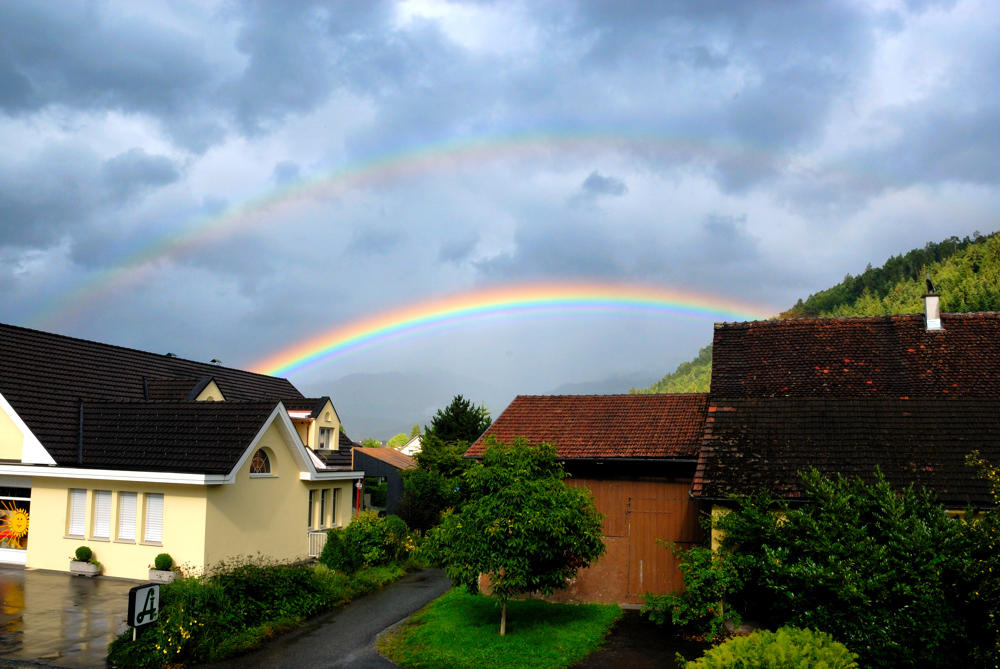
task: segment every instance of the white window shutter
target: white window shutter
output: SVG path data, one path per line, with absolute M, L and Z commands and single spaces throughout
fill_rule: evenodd
M 144 541 L 151 543 L 162 543 L 163 512 L 163 506 L 164 498 L 162 493 L 146 493 L 146 512 Z
M 120 504 L 118 530 L 118 539 L 125 541 L 134 541 L 136 537 L 137 499 L 137 493 L 133 492 L 119 492 Z
M 70 489 L 70 507 L 68 531 L 68 535 L 73 536 L 83 537 L 85 532 L 85 516 L 87 492 L 86 489 Z
M 111 491 L 95 491 L 94 517 L 92 537 L 97 538 L 106 539 L 110 538 L 111 498 Z

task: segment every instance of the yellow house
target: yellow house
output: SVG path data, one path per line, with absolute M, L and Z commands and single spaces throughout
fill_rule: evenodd
M 364 474 L 351 468 L 351 442 L 341 430 L 339 417 L 329 398 L 306 398 L 285 379 L 0 324 L 0 562 L 68 572 L 70 558 L 79 545 L 88 545 L 108 576 L 143 579 L 156 554 L 168 552 L 176 563 L 198 570 L 240 555 L 262 555 L 278 560 L 295 560 L 318 554 L 328 528 L 349 524 L 355 488 Z

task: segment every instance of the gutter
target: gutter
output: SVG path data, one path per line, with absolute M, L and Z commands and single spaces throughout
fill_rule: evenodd
M 27 476 L 43 478 L 97 480 L 128 482 L 165 483 L 192 485 L 218 485 L 227 483 L 225 474 L 193 474 L 173 472 L 160 472 L 125 470 L 91 469 L 87 468 L 27 465 L 0 465 L 0 475 Z

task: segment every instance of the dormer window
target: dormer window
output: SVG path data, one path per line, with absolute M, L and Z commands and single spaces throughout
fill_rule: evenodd
M 322 450 L 328 450 L 333 449 L 333 440 L 334 430 L 331 428 L 321 428 L 319 430 L 319 441 L 318 448 Z
M 250 466 L 250 476 L 266 476 L 272 474 L 270 458 L 267 452 L 263 449 L 258 449 L 253 456 Z

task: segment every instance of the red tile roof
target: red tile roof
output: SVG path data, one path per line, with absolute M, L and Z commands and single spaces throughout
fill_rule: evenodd
M 715 325 L 711 390 L 712 398 L 791 397 L 913 397 L 1000 396 L 1000 314 L 996 313 L 942 314 L 943 331 L 925 331 L 923 315 L 850 318 L 796 319 Z
M 524 437 L 532 444 L 549 443 L 557 447 L 558 457 L 567 459 L 590 458 L 696 458 L 703 433 L 708 399 L 706 394 L 645 394 L 630 395 L 518 396 L 466 453 L 466 457 L 481 457 L 486 438 L 493 436 L 504 442 L 510 442 L 516 437 Z
M 411 469 L 417 466 L 416 461 L 411 457 L 392 448 L 368 447 L 363 447 L 357 446 L 352 449 L 353 454 L 361 453 L 365 456 L 371 457 L 386 463 L 398 469 Z M 364 469 L 364 466 L 356 465 L 360 469 Z

